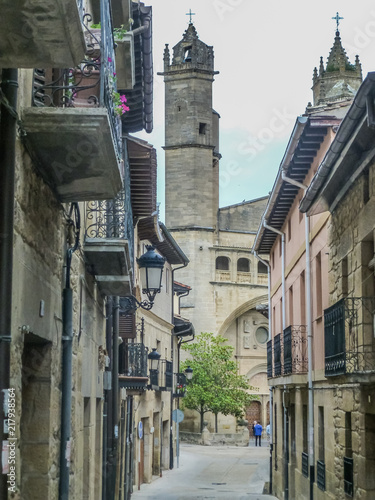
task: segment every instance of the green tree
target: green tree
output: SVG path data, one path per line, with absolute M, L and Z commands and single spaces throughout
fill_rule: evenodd
M 209 412 L 215 413 L 215 425 L 217 433 L 217 414 L 232 415 L 238 418 L 244 417 L 245 407 L 258 396 L 250 395 L 247 391 L 252 389 L 245 377 L 238 374 L 238 364 L 233 358 L 234 348 L 226 344 L 227 340 L 220 335 L 216 336 L 212 333 L 201 333 L 194 342 L 183 344 L 182 348 L 188 352 L 190 359 L 182 364 L 182 370 L 189 366 L 193 369 L 193 376 L 187 388 L 187 392 L 182 404 L 186 408 L 195 410 L 200 414 L 201 432 L 203 428 L 204 413 Z

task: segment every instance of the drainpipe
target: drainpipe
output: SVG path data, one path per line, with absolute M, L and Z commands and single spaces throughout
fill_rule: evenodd
M 8 442 L 4 424 L 8 414 L 4 413 L 10 381 L 10 354 L 11 332 L 13 259 L 14 204 L 15 164 L 15 150 L 17 117 L 15 109 L 17 105 L 18 73 L 17 69 L 3 69 L 1 87 L 3 97 L 7 102 L 1 101 L 0 150 L 0 416 L 0 441 L 3 450 Z M 7 498 L 8 489 L 7 476 L 1 469 L 0 474 L 0 498 Z
M 269 481 L 269 494 L 272 494 L 273 482 L 273 470 L 272 466 L 273 444 L 273 388 L 274 387 L 270 386 L 269 391 L 270 392 L 269 397 L 270 407 L 269 405 L 270 431 L 270 467 L 269 472 L 270 476 Z M 272 325 L 271 302 L 271 293 L 270 270 L 270 266 L 269 262 L 263 259 L 259 256 L 254 249 L 253 253 L 256 258 L 267 267 L 268 277 L 268 306 L 269 316 L 268 320 L 269 330 L 269 341 L 272 340 Z
M 80 223 L 80 215 L 78 203 L 72 203 L 69 215 L 69 223 L 74 227 L 75 235 L 74 245 L 67 249 L 66 258 L 66 264 L 65 287 L 63 290 L 62 299 L 62 376 L 61 421 L 60 462 L 59 500 L 69 500 L 69 495 L 70 456 L 71 442 L 71 421 L 72 399 L 72 368 L 73 346 L 73 292 L 70 286 L 71 263 L 73 254 L 77 249 L 79 245 Z M 74 211 L 75 224 L 71 217 Z
M 305 212 L 305 236 L 306 272 L 306 282 L 305 293 L 306 309 L 307 331 L 308 353 L 308 422 L 309 464 L 310 490 L 310 500 L 313 500 L 313 486 L 315 478 L 314 465 L 314 399 L 312 377 L 312 345 L 313 341 L 312 334 L 312 321 L 311 298 L 311 278 L 310 255 L 310 243 L 309 216 Z M 294 185 L 302 189 L 306 192 L 308 186 L 286 176 L 285 172 L 282 170 L 282 178 L 284 181 Z
M 113 305 L 112 296 L 108 296 L 106 303 L 106 350 L 110 360 L 110 366 L 105 368 L 104 379 L 104 399 L 103 422 L 103 470 L 102 493 L 102 500 L 107 500 L 108 496 L 106 492 L 111 490 L 111 466 L 113 457 L 112 456 L 112 443 L 113 439 L 112 432 L 112 372 L 113 367 L 112 344 L 112 337 L 113 317 L 112 319 Z
M 173 469 L 174 465 L 173 446 L 173 390 L 173 386 L 170 396 L 170 469 Z M 175 271 L 185 268 L 189 264 L 186 261 L 182 266 L 172 269 L 172 294 L 171 323 L 174 324 L 174 275 Z M 173 364 L 173 360 L 174 337 L 172 333 L 171 338 L 171 358 Z M 173 374 L 173 369 L 172 370 L 172 376 Z
M 282 328 L 284 333 L 286 326 L 286 303 L 285 299 L 286 295 L 285 290 L 285 233 L 267 224 L 265 220 L 263 223 L 264 227 L 280 235 L 281 236 L 282 254 L 281 256 L 282 260 Z M 289 500 L 289 487 L 288 464 L 288 458 L 287 454 L 288 446 L 288 431 L 287 427 L 288 421 L 288 409 L 283 403 L 284 411 L 284 448 L 286 455 L 284 458 L 284 500 Z M 285 393 L 285 385 L 284 387 L 284 395 Z
M 110 494 L 109 498 L 115 499 L 116 493 L 116 483 L 118 451 L 118 421 L 119 417 L 118 406 L 119 385 L 118 378 L 119 356 L 119 296 L 115 296 L 113 299 L 113 329 L 112 352 L 112 456 L 113 460 L 111 465 L 112 469 L 111 474 L 112 482 Z

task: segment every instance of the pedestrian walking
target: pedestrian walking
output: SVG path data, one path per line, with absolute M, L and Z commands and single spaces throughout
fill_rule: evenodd
M 261 437 L 263 429 L 262 425 L 258 423 L 257 422 L 254 426 L 255 442 L 255 446 L 259 445 L 261 448 Z
M 268 444 L 270 441 L 270 423 L 268 423 L 266 427 L 266 432 Z

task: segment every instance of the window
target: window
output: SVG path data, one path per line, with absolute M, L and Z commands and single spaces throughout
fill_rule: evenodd
M 349 458 L 352 458 L 352 425 L 351 420 L 352 422 L 351 416 L 351 412 L 345 412 L 345 456 Z
M 315 267 L 316 271 L 316 288 L 315 292 L 316 296 L 316 302 L 317 308 L 316 312 L 317 316 L 321 316 L 322 314 L 322 275 L 321 256 L 321 252 L 319 252 L 316 257 L 316 263 Z
M 219 270 L 225 270 L 225 271 L 229 270 L 229 258 L 224 256 L 221 256 L 216 258 L 216 269 Z
M 303 423 L 303 451 L 304 453 L 308 453 L 308 418 L 307 405 L 303 405 L 303 413 L 302 417 Z
M 293 325 L 293 287 L 292 285 L 289 289 L 289 325 Z
M 291 237 L 291 230 L 292 232 L 291 223 L 291 218 L 289 218 L 288 221 L 288 241 L 290 241 Z
M 366 169 L 363 174 L 363 203 L 365 204 L 369 201 L 370 197 L 369 186 L 369 171 L 370 170 Z
M 342 259 L 341 263 L 342 283 L 342 296 L 345 297 L 348 295 L 348 257 L 346 256 Z
M 184 53 L 184 57 L 183 62 L 191 62 L 191 54 L 192 46 L 189 46 L 185 48 Z
M 267 342 L 268 338 L 268 332 L 267 328 L 263 327 L 259 327 L 256 331 L 255 335 L 256 341 L 260 344 L 264 344 Z
M 301 325 L 305 325 L 306 324 L 306 320 L 305 299 L 305 272 L 303 271 L 300 276 L 300 305 L 301 321 Z
M 245 258 L 239 258 L 237 262 L 237 271 L 240 272 L 250 272 L 250 263 L 249 259 Z
M 266 265 L 263 262 L 259 261 L 258 262 L 258 274 L 268 274 L 268 269 Z
M 205 135 L 206 133 L 206 125 L 208 124 L 200 122 L 199 125 L 199 134 L 201 135 Z
M 319 405 L 318 410 L 318 459 L 322 462 L 324 462 L 325 449 L 324 422 L 324 407 Z

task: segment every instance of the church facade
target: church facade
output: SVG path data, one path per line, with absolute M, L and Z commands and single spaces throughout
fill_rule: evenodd
M 196 334 L 207 332 L 223 335 L 234 348 L 240 374 L 246 375 L 258 398 L 246 412 L 250 427 L 253 420 L 259 420 L 265 427 L 268 422 L 268 391 L 266 369 L 266 345 L 268 337 L 267 299 L 268 268 L 256 259 L 251 252 L 257 228 L 267 201 L 267 197 L 219 208 L 219 114 L 213 109 L 212 90 L 215 74 L 213 48 L 200 41 L 194 26 L 191 21 L 181 40 L 173 47 L 171 55 L 168 44 L 165 48 L 164 57 L 165 110 L 166 226 L 189 259 L 190 265 L 180 271 L 179 279 L 192 288 L 187 298 L 181 300 L 181 313 L 193 323 Z M 222 417 L 219 421 L 218 432 L 235 432 L 236 423 L 234 418 Z M 186 411 L 184 425 L 186 429 L 199 431 L 199 421 Z M 211 431 L 213 427 L 210 417 L 206 416 Z

